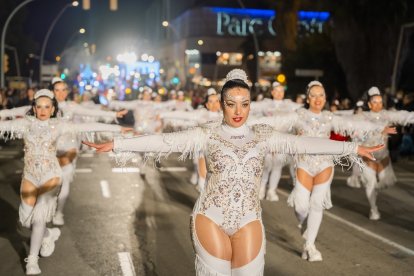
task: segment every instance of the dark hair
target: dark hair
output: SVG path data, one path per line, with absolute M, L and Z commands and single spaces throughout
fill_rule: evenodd
M 224 94 L 229 90 L 235 88 L 243 88 L 248 90 L 250 94 L 250 88 L 243 80 L 239 79 L 234 79 L 226 82 L 223 86 L 220 93 L 220 101 L 223 106 L 224 102 Z
M 56 118 L 59 112 L 58 103 L 56 99 L 54 98 L 52 99 L 46 96 L 42 96 L 32 101 L 31 107 L 26 114 L 27 115 L 31 116 L 35 116 L 34 110 L 33 110 L 36 104 L 36 100 L 44 97 L 49 99 L 51 100 L 53 105 L 55 109 L 52 115 L 51 114 L 51 118 Z
M 53 93 L 56 85 L 61 83 L 67 86 L 66 81 L 65 83 L 62 79 L 62 81 L 58 81 L 50 85 L 49 90 L 51 90 Z

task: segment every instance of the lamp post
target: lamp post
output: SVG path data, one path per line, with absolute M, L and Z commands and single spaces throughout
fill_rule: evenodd
M 399 37 L 398 42 L 396 55 L 393 68 L 392 80 L 391 89 L 391 94 L 394 95 L 395 95 L 396 90 L 397 72 L 398 65 L 399 61 L 402 44 L 403 37 L 404 31 L 407 27 L 408 28 L 414 27 L 414 22 L 410 22 L 412 23 L 403 24 L 400 29 Z
M 5 81 L 4 62 L 5 46 L 5 38 L 8 25 L 10 22 L 12 18 L 18 10 L 19 10 L 24 6 L 31 2 L 36 1 L 34 0 L 26 0 L 16 7 L 11 13 L 6 20 L 2 30 L 1 40 L 0 47 L 0 88 L 5 86 Z
M 260 72 L 259 61 L 258 53 L 259 51 L 259 45 L 257 37 L 255 32 L 254 31 L 252 32 L 254 45 L 255 51 L 255 56 L 254 54 L 256 61 L 256 82 L 260 81 L 259 80 L 260 75 L 259 70 Z M 243 0 L 238 0 L 238 2 L 242 9 L 246 9 L 245 4 L 244 6 Z M 253 84 L 255 88 L 256 92 L 257 91 L 257 87 Z
M 72 7 L 76 7 L 80 4 L 76 1 L 74 1 L 74 2 L 66 4 L 60 11 L 54 19 L 47 32 L 43 42 L 42 45 L 40 56 L 39 67 L 39 83 L 43 82 L 42 81 L 42 69 L 44 57 L 45 52 L 48 40 L 53 29 L 57 22 L 65 11 L 66 11 L 67 8 Z

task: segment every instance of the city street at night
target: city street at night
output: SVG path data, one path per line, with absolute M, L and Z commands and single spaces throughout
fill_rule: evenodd
M 53 256 L 40 259 L 43 275 L 194 275 L 194 258 L 189 229 L 190 215 L 198 193 L 190 181 L 192 163 L 176 161 L 172 158 L 162 161 L 159 170 L 149 166 L 144 180 L 137 171 L 138 166 L 119 168 L 108 154 L 84 153 L 78 160 L 76 176 L 71 189 L 71 196 L 66 208 L 66 225 L 62 227 L 62 237 L 56 242 L 56 250 Z M 410 275 L 414 268 L 414 236 L 413 232 L 414 212 L 413 194 L 414 186 L 414 173 L 408 169 L 414 165 L 414 161 L 400 160 L 395 167 L 399 181 L 396 186 L 380 194 L 378 203 L 383 217 L 380 221 L 368 221 L 369 207 L 362 189 L 353 189 L 346 186 L 345 181 L 350 172 L 337 168 L 332 190 L 334 207 L 326 213 L 317 242 L 325 260 L 319 263 L 310 263 L 301 259 L 302 240 L 293 211 L 286 203 L 287 195 L 291 188 L 287 170 L 283 174 L 279 202 L 262 201 L 264 223 L 266 231 L 266 259 L 265 275 Z M 23 260 L 28 238 L 15 233 L 18 216 L 20 173 L 22 152 L 15 142 L 11 145 L 3 147 L 0 156 L 1 169 L 0 190 L 0 211 L 2 218 L 0 223 L 1 275 L 20 275 L 24 273 Z
M 410 0 L 232 0 L 0 0 L 0 276 L 42 275 L 49 276 L 355 276 L 414 275 L 414 1 Z

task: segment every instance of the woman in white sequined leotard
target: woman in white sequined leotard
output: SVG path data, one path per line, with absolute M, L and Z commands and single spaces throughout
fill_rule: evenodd
M 199 126 L 216 122 L 220 122 L 222 119 L 222 115 L 220 103 L 220 97 L 214 88 L 208 88 L 205 104 L 206 109 L 199 109 L 192 111 L 176 111 L 164 112 L 160 114 L 161 119 L 174 119 L 176 126 L 179 126 L 179 129 L 183 130 L 192 127 Z M 192 174 L 190 181 L 193 185 L 197 185 L 197 190 L 202 191 L 205 185 L 206 171 L 206 166 L 205 159 L 202 155 L 198 160 L 196 159 L 193 160 L 195 170 Z
M 303 232 L 303 236 L 306 240 L 303 251 L 302 258 L 312 261 L 322 261 L 322 254 L 317 250 L 314 244 L 321 224 L 324 210 L 332 207 L 330 189 L 333 178 L 335 161 L 340 162 L 340 158 L 332 158 L 332 156 L 320 155 L 299 155 L 295 157 L 296 165 L 296 172 L 295 187 L 288 199 L 288 204 L 295 208 L 295 213 L 299 221 L 299 226 Z M 371 132 L 382 131 L 384 127 L 373 124 L 357 118 L 356 116 L 339 116 L 327 111 L 323 111 L 326 101 L 326 96 L 324 88 L 320 82 L 314 81 L 308 85 L 307 94 L 308 109 L 302 108 L 293 113 L 287 114 L 280 114 L 270 119 L 268 118 L 257 120 L 257 122 L 268 123 L 275 127 L 279 128 L 284 127 L 292 128 L 295 133 L 302 136 L 311 137 L 319 137 L 329 141 L 331 131 L 345 135 L 352 135 L 358 132 L 362 137 Z
M 292 154 L 296 153 L 353 155 L 358 153 L 369 156 L 372 149 L 363 148 L 354 143 L 327 141 L 316 138 L 295 136 L 276 132 L 269 125 L 257 125 L 249 128 L 246 123 L 250 108 L 250 94 L 246 74 L 242 70 L 236 69 L 229 73 L 221 92 L 224 119 L 222 123 L 169 134 L 144 136 L 128 139 L 115 139 L 113 143 L 100 144 L 89 144 L 101 151 L 132 152 L 156 152 L 163 155 L 173 152 L 181 152 L 183 158 L 203 152 L 207 163 L 207 176 L 205 189 L 201 193 L 194 207 L 192 218 L 192 235 L 196 256 L 196 275 L 244 275 L 248 276 L 263 275 L 265 246 L 265 238 L 261 215 L 261 208 L 258 194 L 265 155 L 269 152 L 276 152 Z
M 57 143 L 57 156 L 62 169 L 62 187 L 59 194 L 57 210 L 53 219 L 53 224 L 59 226 L 64 225 L 64 216 L 63 212 L 65 204 L 69 196 L 70 189 L 70 185 L 73 180 L 75 170 L 78 151 L 80 147 L 80 139 L 78 134 L 74 133 L 67 133 L 60 136 Z M 68 92 L 68 87 L 66 83 L 59 78 L 54 78 L 52 81 L 52 89 L 58 103 L 61 117 L 66 121 L 74 123 L 74 117 L 76 116 L 85 119 L 82 121 L 90 121 L 90 117 L 107 122 L 111 122 L 125 115 L 127 111 L 114 112 L 102 110 L 95 108 L 89 108 L 72 101 L 67 101 Z
M 366 190 L 366 194 L 370 207 L 369 219 L 376 220 L 380 219 L 380 214 L 376 203 L 378 192 L 381 189 L 393 186 L 397 180 L 393 170 L 388 149 L 386 146 L 384 149 L 375 153 L 374 156 L 376 160 L 372 160 L 364 159 L 367 166 L 364 167 L 361 177 L 361 181 Z M 406 125 L 414 123 L 414 112 L 402 111 L 393 111 L 383 110 L 383 104 L 382 97 L 378 88 L 376 87 L 371 87 L 368 92 L 369 100 L 368 99 L 369 112 L 363 112 L 360 116 L 366 121 L 381 127 L 387 127 L 393 125 Z M 356 135 L 354 136 L 355 140 L 366 146 L 380 143 L 387 145 L 388 143 L 388 134 L 392 134 L 396 133 L 396 128 L 389 128 L 389 132 L 380 131 L 372 132 L 365 136 Z
M 72 124 L 57 118 L 49 118 L 53 115 L 55 117 L 58 109 L 53 93 L 48 90 L 44 89 L 36 92 L 33 108 L 30 112 L 35 116 L 27 116 L 21 119 L 0 122 L 0 133 L 2 138 L 24 138 L 24 149 L 25 153 L 23 174 L 21 185 L 21 203 L 19 209 L 19 218 L 23 226 L 32 229 L 29 255 L 27 259 L 26 274 L 31 275 L 40 274 L 38 259 L 39 252 L 44 257 L 50 256 L 54 249 L 54 243 L 60 235 L 60 230 L 56 228 L 46 228 L 46 223 L 50 222 L 55 212 L 62 175 L 62 171 L 56 156 L 58 136 L 69 133 L 104 131 L 117 132 L 121 131 L 121 126 L 92 123 L 84 124 Z

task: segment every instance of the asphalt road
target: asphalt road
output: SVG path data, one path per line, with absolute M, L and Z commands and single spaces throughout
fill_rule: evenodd
M 121 170 L 108 154 L 85 153 L 78 159 L 76 175 L 65 211 L 65 226 L 61 227 L 62 233 L 53 256 L 38 260 L 44 275 L 194 275 L 194 255 L 189 232 L 189 218 L 198 193 L 189 180 L 193 163 L 176 161 L 172 158 L 161 162 L 158 168 L 147 166 L 145 178 L 140 177 L 135 163 Z M 266 231 L 266 258 L 265 275 L 413 275 L 414 261 L 414 161 L 401 160 L 394 165 L 399 182 L 396 186 L 381 192 L 377 202 L 383 218 L 379 221 L 368 221 L 369 208 L 363 189 L 353 189 L 346 186 L 345 181 L 350 172 L 337 169 L 332 190 L 334 208 L 326 212 L 316 244 L 324 258 L 324 262 L 310 263 L 299 258 L 303 243 L 293 211 L 286 203 L 287 195 L 291 189 L 290 178 L 285 170 L 279 192 L 280 202 L 263 201 L 263 218 Z M 0 275 L 24 275 L 25 264 L 23 260 L 28 252 L 28 230 L 15 229 L 18 216 L 19 194 L 23 154 L 20 142 L 1 144 L 0 157 Z

